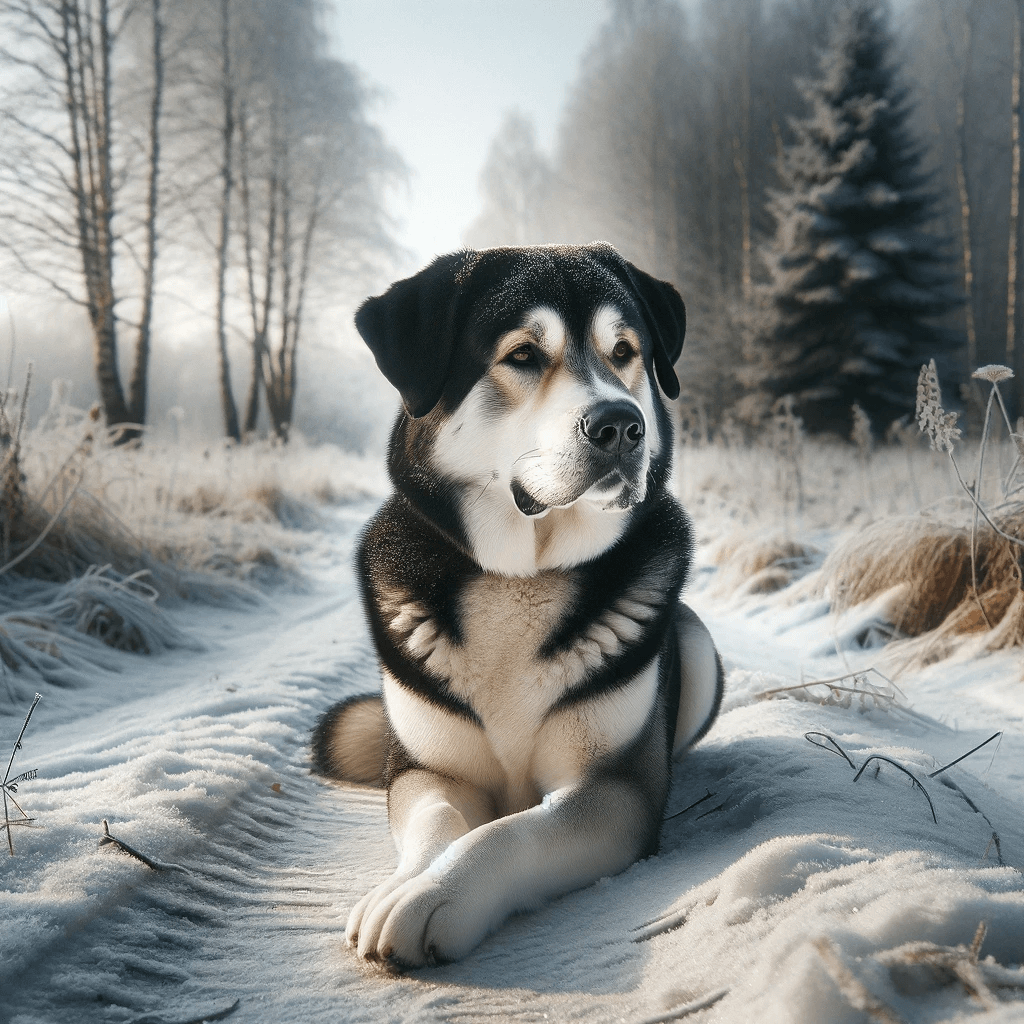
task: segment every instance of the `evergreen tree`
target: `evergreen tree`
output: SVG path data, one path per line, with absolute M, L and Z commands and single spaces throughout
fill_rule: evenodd
M 936 199 L 922 165 L 923 152 L 910 134 L 908 91 L 899 82 L 890 60 L 892 43 L 884 7 L 869 0 L 856 0 L 841 13 L 831 42 L 820 61 L 820 78 L 801 84 L 811 113 L 791 123 L 797 140 L 784 151 L 779 173 L 786 188 L 773 192 L 768 207 L 776 221 L 776 235 L 763 253 L 770 275 L 767 294 L 773 315 L 762 339 L 761 385 L 773 399 L 792 394 L 795 410 L 810 431 L 849 434 L 855 401 L 870 417 L 878 430 L 913 409 L 917 374 L 922 363 L 935 356 L 940 365 L 955 363 L 959 336 L 930 322 L 959 303 L 943 241 L 925 230 L 935 214 Z

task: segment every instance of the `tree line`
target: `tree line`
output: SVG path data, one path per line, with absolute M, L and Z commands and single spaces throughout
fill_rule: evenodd
M 0 0 L 0 255 L 9 273 L 33 276 L 87 313 L 96 375 L 104 417 L 122 442 L 139 437 L 146 422 L 149 354 L 160 327 L 156 301 L 161 276 L 194 293 L 194 306 L 205 315 L 218 353 L 220 398 L 225 433 L 236 442 L 255 432 L 263 403 L 273 432 L 285 441 L 293 418 L 300 342 L 314 289 L 359 278 L 394 251 L 383 204 L 384 191 L 402 170 L 401 162 L 366 116 L 369 96 L 354 67 L 329 55 L 323 3 L 312 0 Z M 249 383 L 243 396 L 233 391 L 229 340 L 244 338 Z M 131 352 L 128 380 L 122 380 L 120 349 Z
M 1015 414 L 1024 413 L 1019 213 L 1022 0 L 919 0 L 895 13 L 882 0 L 709 0 L 684 6 L 671 0 L 613 0 L 608 20 L 583 57 L 552 155 L 541 151 L 528 118 L 509 113 L 494 140 L 481 181 L 482 211 L 466 235 L 472 245 L 607 239 L 644 267 L 678 285 L 690 308 L 691 339 L 683 353 L 689 385 L 711 408 L 756 417 L 787 395 L 811 428 L 848 434 L 854 401 L 870 413 L 880 431 L 913 408 L 912 376 L 932 356 L 969 409 L 975 401 L 969 374 L 980 364 L 1002 361 L 1016 370 Z

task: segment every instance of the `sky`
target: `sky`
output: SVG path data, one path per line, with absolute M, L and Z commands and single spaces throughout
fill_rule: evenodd
M 334 33 L 338 55 L 361 68 L 365 81 L 380 93 L 371 113 L 410 170 L 408 186 L 393 197 L 393 215 L 399 220 L 399 240 L 410 250 L 413 267 L 463 244 L 463 234 L 480 209 L 478 182 L 488 149 L 506 111 L 517 109 L 533 118 L 541 145 L 552 148 L 564 100 L 575 77 L 579 59 L 606 16 L 606 0 L 337 0 Z

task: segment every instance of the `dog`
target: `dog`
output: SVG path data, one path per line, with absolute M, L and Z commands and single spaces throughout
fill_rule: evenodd
M 399 865 L 389 879 L 362 898 L 347 918 L 347 941 L 364 958 L 406 967 L 462 959 L 511 914 L 615 873 L 656 851 L 674 761 L 708 731 L 718 711 L 724 685 L 721 660 L 705 625 L 678 597 L 689 572 L 692 542 L 688 516 L 666 487 L 674 443 L 666 401 L 679 395 L 675 369 L 685 333 L 685 306 L 674 287 L 637 269 L 608 244 L 457 251 L 361 305 L 355 325 L 403 402 L 389 441 L 388 468 L 395 491 L 365 527 L 356 560 L 365 611 L 381 667 L 383 693 L 344 700 L 324 713 L 311 738 L 314 767 L 328 778 L 385 787 Z

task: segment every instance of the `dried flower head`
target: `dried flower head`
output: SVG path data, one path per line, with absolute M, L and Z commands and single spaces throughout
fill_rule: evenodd
M 921 431 L 928 434 L 932 449 L 953 452 L 953 442 L 961 437 L 961 430 L 956 426 L 957 412 L 946 413 L 942 408 L 941 395 L 934 358 L 921 367 L 917 389 L 916 417 Z
M 1014 376 L 1013 372 L 1009 367 L 999 364 L 990 364 L 978 368 L 973 372 L 972 376 L 978 379 L 985 380 L 993 384 L 1003 380 L 1009 379 Z

